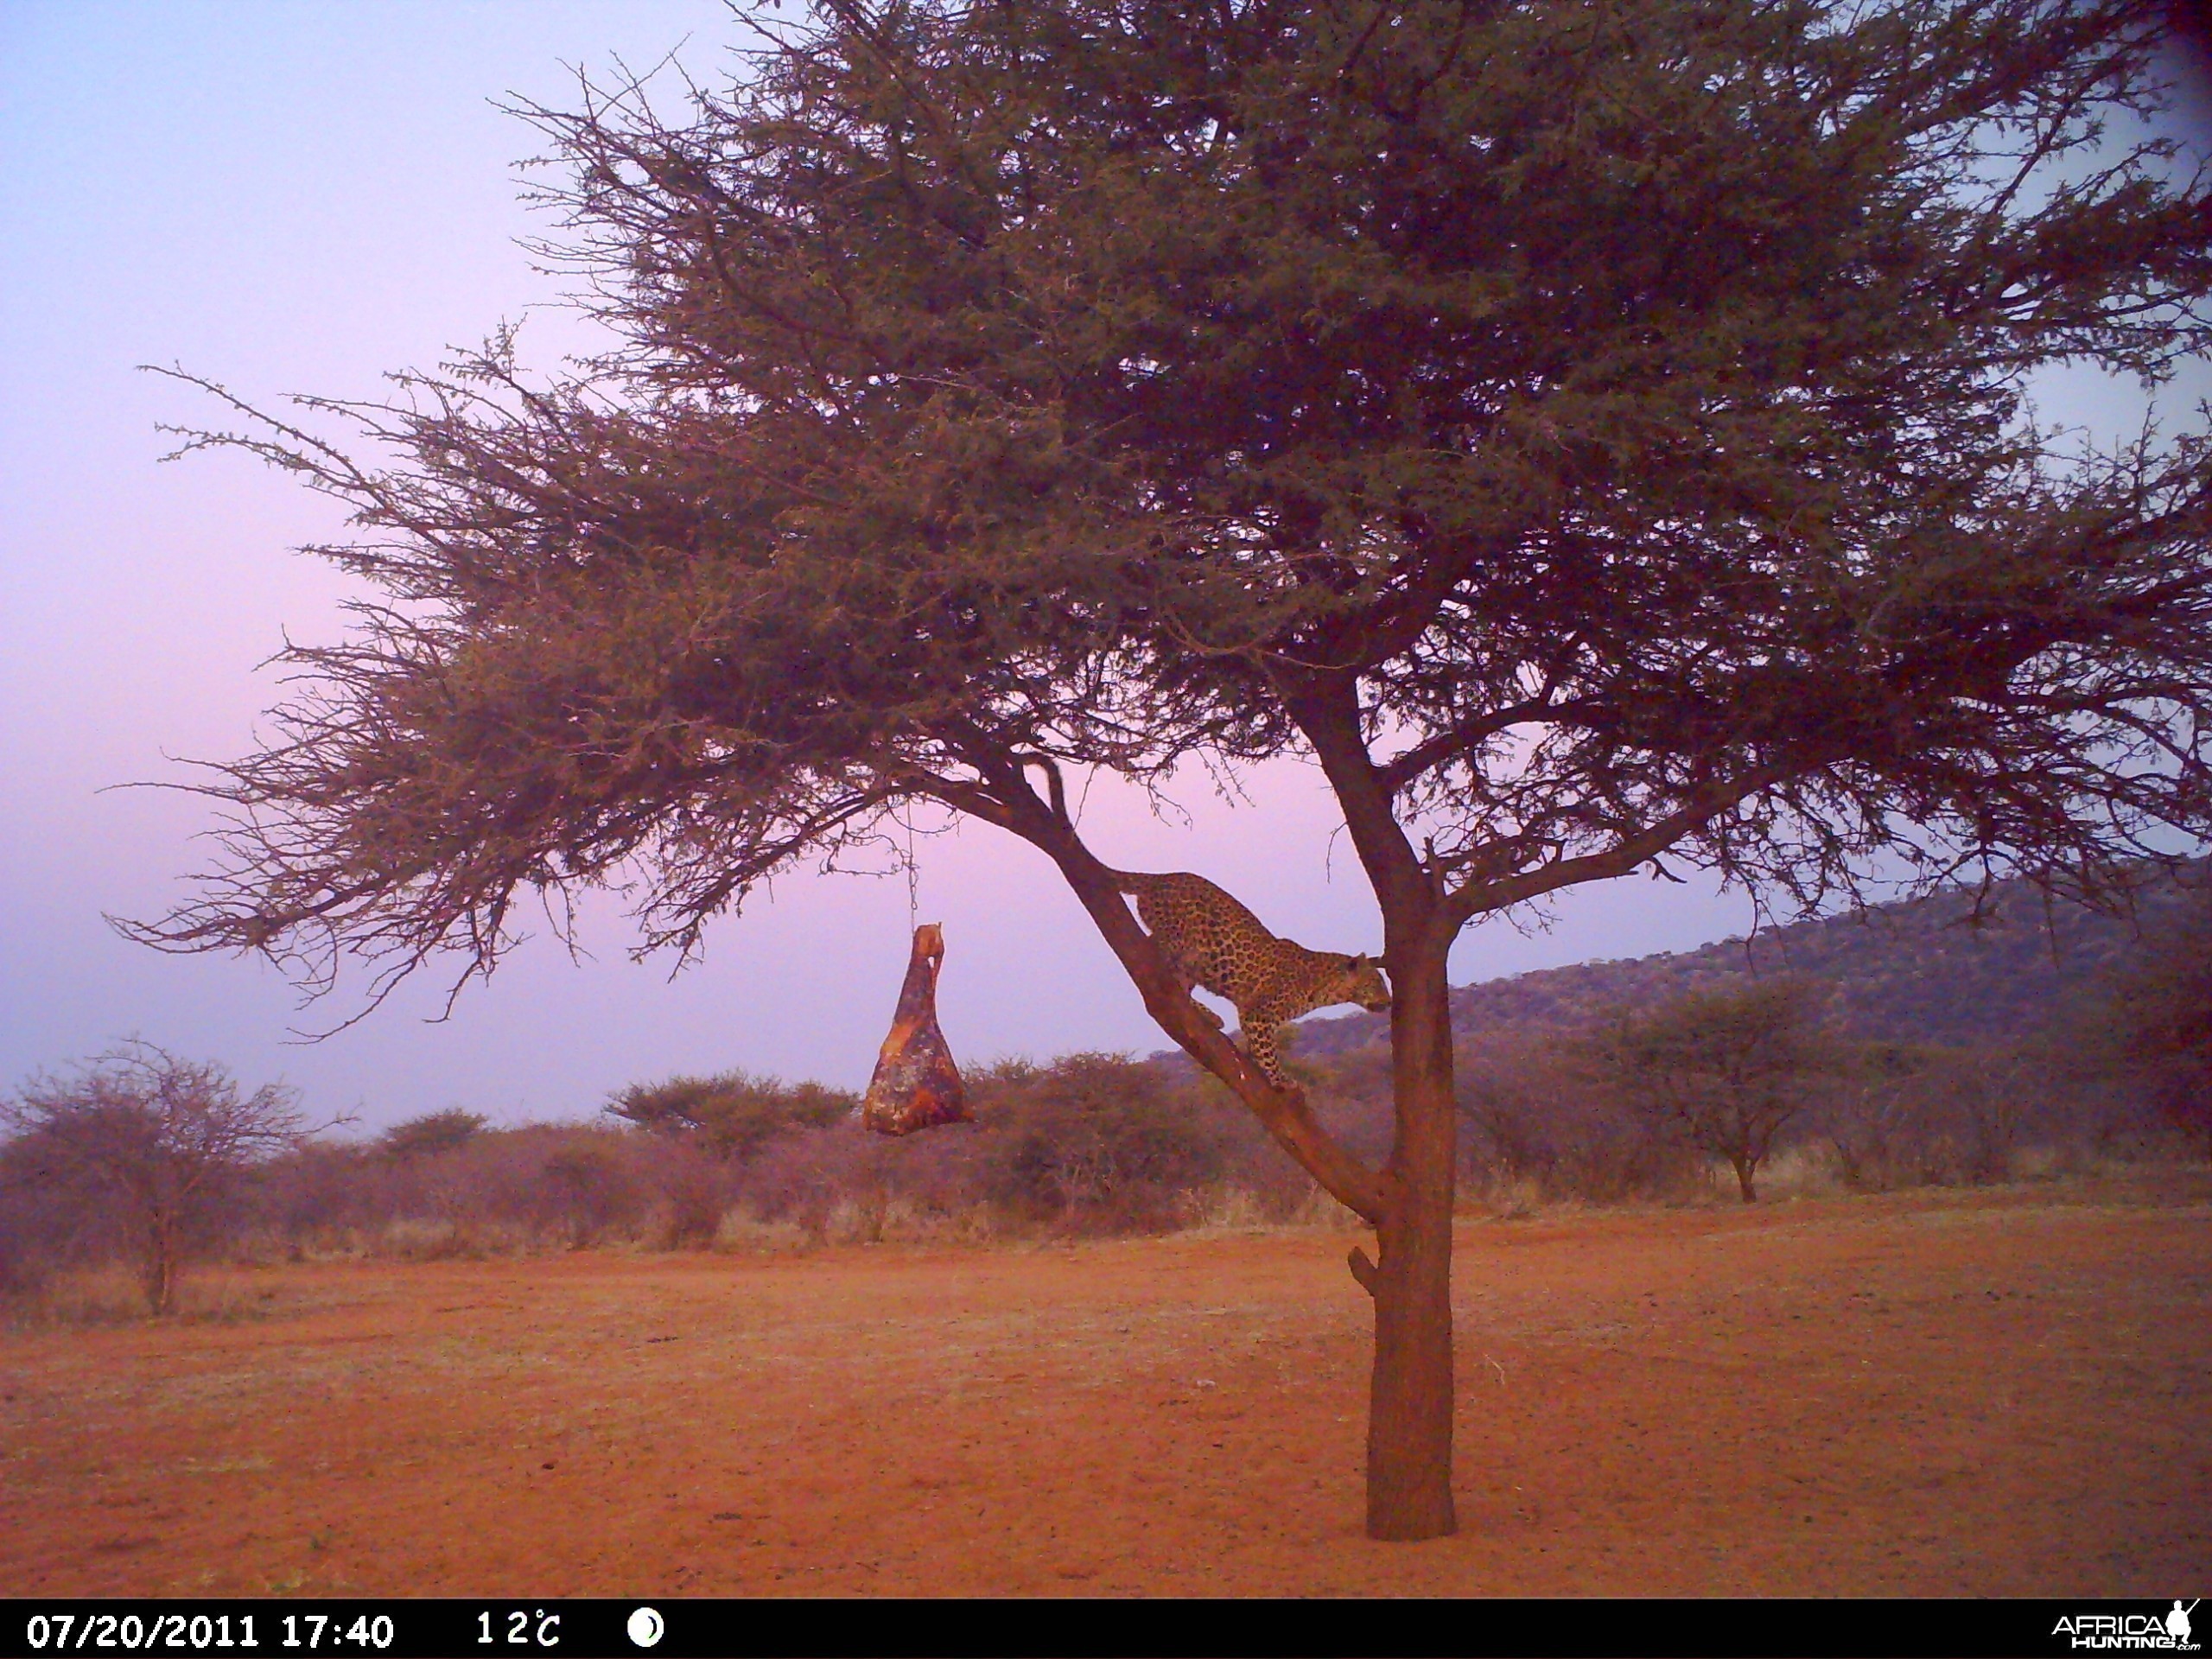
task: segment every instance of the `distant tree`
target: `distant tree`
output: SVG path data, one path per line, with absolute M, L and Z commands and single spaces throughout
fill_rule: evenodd
M 2115 976 L 2107 1008 L 2111 1041 L 2122 1064 L 2146 1083 L 2160 1110 L 2207 1158 L 2212 1158 L 2212 887 L 2200 893 L 2184 916 L 2148 937 L 2133 963 Z
M 795 1084 L 734 1070 L 709 1077 L 678 1076 L 657 1083 L 630 1085 L 616 1092 L 604 1109 L 609 1115 L 654 1133 L 690 1140 L 721 1156 L 748 1160 L 774 1135 L 793 1128 L 824 1127 L 852 1114 L 860 1104 L 857 1095 L 810 1081 Z
M 482 1115 L 451 1107 L 410 1119 L 385 1129 L 378 1144 L 387 1154 L 404 1159 L 431 1155 L 452 1151 L 466 1144 L 486 1128 L 486 1120 Z
M 1942 1065 L 1942 1052 L 1927 1045 L 1893 1041 L 1866 1041 L 1838 1045 L 1834 1054 L 1835 1077 L 1822 1127 L 1846 1187 L 1854 1191 L 1885 1189 L 1897 1181 L 1902 1163 L 1920 1148 L 1927 1129 L 1924 1096 L 1926 1079 Z
M 89 1061 L 73 1077 L 35 1078 L 0 1111 L 17 1136 L 9 1160 L 15 1172 L 86 1203 L 112 1205 L 124 1226 L 124 1249 L 135 1261 L 150 1313 L 170 1313 L 186 1255 L 213 1232 L 233 1196 L 236 1181 L 260 1161 L 303 1143 L 314 1133 L 297 1109 L 298 1091 L 283 1084 L 267 1084 L 246 1096 L 221 1065 L 183 1060 L 150 1044 L 133 1043 Z
M 1701 1152 L 1727 1160 L 1737 1177 L 1743 1202 L 1756 1201 L 1755 1176 L 1780 1129 L 1807 1105 L 1812 1077 L 1829 1065 L 1828 1051 L 1819 1030 L 1817 988 L 1803 981 L 1766 980 L 1683 995 L 1659 1008 L 1617 1020 L 1598 1039 L 1597 1051 L 1630 1104 L 1656 1126 Z
M 231 437 L 351 505 L 363 539 L 327 552 L 378 590 L 348 641 L 289 654 L 308 688 L 266 749 L 217 773 L 234 820 L 201 900 L 138 936 L 173 950 L 260 950 L 326 989 L 345 950 L 371 957 L 374 991 L 447 950 L 477 975 L 513 945 L 516 899 L 615 884 L 638 894 L 645 946 L 695 950 L 713 922 L 781 870 L 887 855 L 889 826 L 918 807 L 978 817 L 1053 861 L 1166 1033 L 1228 1084 L 1315 1179 L 1377 1230 L 1351 1268 L 1375 1301 L 1368 1529 L 1399 1540 L 1452 1531 L 1453 1095 L 1446 963 L 1471 919 L 1672 859 L 1812 906 L 1878 865 L 1931 884 L 2018 868 L 2055 887 L 2096 890 L 2126 855 L 2212 828 L 2212 505 L 2203 432 L 2154 430 L 2106 453 L 2035 423 L 2029 378 L 2069 362 L 2156 380 L 2212 343 L 2208 191 L 2154 133 L 2164 0 L 1543 0 L 1525 4 L 826 0 L 808 19 L 755 13 L 767 42 L 671 124 L 632 85 L 530 114 L 567 164 L 571 257 L 619 346 L 578 380 L 527 383 L 505 340 L 379 407 L 342 406 L 387 460 L 279 421 Z M 1356 1156 L 1202 1017 L 1077 825 L 1071 767 L 1155 784 L 1186 760 L 1227 766 L 1290 753 L 1319 766 L 1376 897 L 1392 988 L 1395 1143 L 1380 1168 Z
M 2044 1105 L 2043 1079 L 2048 1066 L 2047 1058 L 2003 1048 L 1988 1048 L 1961 1053 L 1942 1076 L 1965 1136 L 1967 1178 L 1976 1183 L 2005 1180 L 2012 1173 L 2014 1154 L 2025 1127 Z

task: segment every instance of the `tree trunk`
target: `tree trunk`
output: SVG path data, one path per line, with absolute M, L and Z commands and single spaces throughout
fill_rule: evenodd
M 1446 962 L 1453 932 L 1432 904 L 1427 881 L 1389 821 L 1406 880 L 1376 884 L 1384 900 L 1385 964 L 1390 975 L 1396 1135 L 1391 1158 L 1379 1176 L 1343 1149 L 1313 1117 L 1301 1092 L 1278 1090 L 1198 1010 L 1132 916 L 1110 871 L 1084 848 L 1069 820 L 1057 770 L 1047 766 L 1052 805 L 1038 803 L 1011 762 L 998 778 L 997 823 L 1052 855 L 1164 1031 L 1240 1096 L 1282 1147 L 1333 1196 L 1376 1227 L 1380 1263 L 1355 1249 L 1351 1268 L 1376 1304 L 1376 1342 L 1370 1387 L 1368 1534 L 1379 1540 L 1420 1541 L 1456 1531 L 1452 1484 L 1454 1387 L 1449 1284 L 1456 1133 Z M 981 802 L 955 798 L 963 810 L 977 810 Z
M 167 1315 L 173 1308 L 177 1274 L 177 1240 L 175 1219 L 166 1213 L 157 1213 L 150 1221 L 148 1236 L 148 1257 L 143 1266 L 142 1282 L 150 1313 L 156 1317 Z
M 1457 1531 L 1452 1484 L 1455 1389 L 1450 1287 L 1456 1131 L 1445 960 L 1441 950 L 1428 949 L 1394 972 L 1393 1044 L 1396 1138 L 1386 1173 L 1389 1192 L 1377 1232 L 1380 1261 L 1371 1265 L 1356 1253 L 1353 1270 L 1374 1297 L 1376 1320 L 1368 1445 L 1368 1535 L 1380 1541 L 1420 1541 Z
M 1745 1157 L 1738 1155 L 1731 1157 L 1739 1182 L 1741 1202 L 1751 1204 L 1756 1201 L 1754 1181 L 1755 1162 Z

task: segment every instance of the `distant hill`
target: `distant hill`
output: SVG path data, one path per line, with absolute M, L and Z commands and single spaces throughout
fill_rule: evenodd
M 1971 925 L 1972 895 L 1961 893 L 1794 924 L 1688 951 L 1544 969 L 1457 988 L 1450 994 L 1453 1027 L 1461 1037 L 1502 1030 L 1580 1027 L 1617 1007 L 1647 1006 L 1751 975 L 1794 974 L 1829 984 L 1831 1019 L 1852 1037 L 1962 1046 L 2012 1043 L 2050 1029 L 2085 998 L 2097 994 L 2101 976 L 2134 949 L 2141 931 L 2155 931 L 2185 906 L 2190 890 L 2160 880 L 2139 892 L 2133 920 L 2105 916 L 2069 904 L 2045 908 L 2041 896 L 2023 882 L 2001 883 L 1993 892 L 1981 925 Z M 1297 1027 L 1297 1052 L 1315 1057 L 1348 1052 L 1387 1039 L 1387 1015 L 1361 1014 L 1305 1021 Z

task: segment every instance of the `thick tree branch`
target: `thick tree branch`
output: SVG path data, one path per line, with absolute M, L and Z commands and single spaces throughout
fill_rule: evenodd
M 950 791 L 941 798 L 1022 837 L 1052 858 L 1142 997 L 1147 1011 L 1166 1034 L 1236 1095 L 1271 1135 L 1335 1199 L 1370 1223 L 1379 1223 L 1389 1205 L 1389 1182 L 1344 1150 L 1314 1118 L 1302 1092 L 1276 1090 L 1216 1026 L 1204 1018 L 1134 917 L 1109 869 L 1088 849 L 1065 814 L 1038 796 L 1023 776 L 1023 760 L 1015 756 L 978 757 L 966 756 L 985 776 L 984 786 Z
M 1435 906 L 1433 885 L 1397 819 L 1384 770 L 1375 763 L 1361 730 L 1357 679 L 1348 673 L 1285 673 L 1279 675 L 1287 711 L 1310 742 L 1345 816 L 1346 827 L 1380 902 L 1393 950 L 1414 947 L 1426 931 Z
M 1465 758 L 1471 766 L 1479 763 L 1478 749 L 1486 741 L 1520 725 L 1540 721 L 1554 721 L 1572 715 L 1585 705 L 1556 703 L 1543 696 L 1510 704 L 1469 718 L 1416 743 L 1376 767 L 1380 785 L 1394 797 L 1436 768 L 1457 758 Z
M 1742 802 L 1793 775 L 1789 770 L 1771 769 L 1710 783 L 1692 791 L 1688 803 L 1643 830 L 1626 836 L 1616 845 L 1601 852 L 1558 859 L 1536 869 L 1500 878 L 1476 878 L 1448 891 L 1442 904 L 1455 929 L 1474 916 L 1502 909 L 1567 887 L 1625 875 Z

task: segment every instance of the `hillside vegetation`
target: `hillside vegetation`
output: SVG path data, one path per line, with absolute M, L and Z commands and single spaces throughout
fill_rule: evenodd
M 1830 1024 L 1840 1033 L 1863 1040 L 1977 1048 L 2029 1043 L 2094 1015 L 2115 975 L 2135 960 L 2142 944 L 2182 922 L 2196 889 L 2164 878 L 2144 883 L 2129 914 L 2104 914 L 2074 905 L 2048 905 L 2024 881 L 1998 882 L 1979 902 L 1967 892 L 1799 922 L 1685 951 L 1543 969 L 1456 988 L 1451 998 L 1455 1033 L 1464 1040 L 1506 1031 L 1580 1028 L 1623 1008 L 1643 1008 L 1756 977 L 1784 975 L 1817 983 Z M 1300 1051 L 1309 1057 L 1339 1055 L 1387 1040 L 1387 1014 L 1311 1019 L 1300 1027 Z

